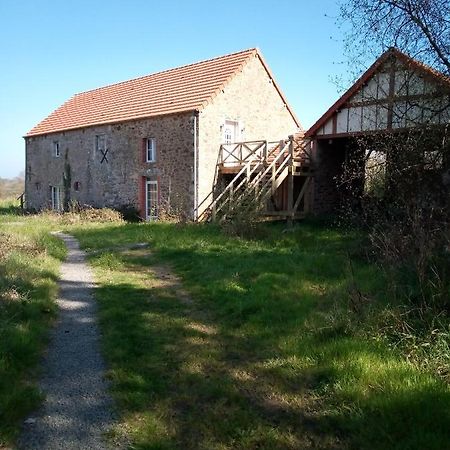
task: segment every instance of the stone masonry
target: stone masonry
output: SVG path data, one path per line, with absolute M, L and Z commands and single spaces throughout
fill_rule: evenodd
M 50 186 L 60 186 L 63 190 L 66 201 L 76 201 L 83 205 L 119 208 L 127 205 L 142 209 L 142 179 L 158 180 L 159 190 L 160 206 L 165 207 L 169 201 L 176 203 L 180 198 L 192 208 L 194 189 L 193 182 L 194 156 L 193 117 L 192 112 L 127 122 L 97 126 L 26 138 L 26 199 L 28 208 L 40 210 L 51 206 Z M 152 163 L 143 162 L 143 140 L 150 137 L 156 138 L 156 161 Z M 108 151 L 104 160 L 102 154 L 96 150 L 96 139 L 98 135 L 105 135 L 105 146 Z M 60 144 L 60 157 L 54 156 L 53 144 L 56 140 Z

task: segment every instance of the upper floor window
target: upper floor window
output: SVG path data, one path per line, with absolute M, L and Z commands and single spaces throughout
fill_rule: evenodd
M 105 145 L 106 141 L 105 136 L 104 134 L 100 135 L 96 135 L 96 151 L 101 151 L 102 153 L 105 152 Z
M 53 144 L 53 156 L 55 157 L 59 157 L 60 155 L 60 146 L 59 141 L 54 141 Z
M 230 120 L 226 119 L 223 125 L 223 141 L 226 145 L 227 144 L 233 143 L 238 142 L 241 136 L 239 122 L 234 120 Z
M 154 138 L 147 138 L 146 141 L 146 162 L 155 162 L 156 158 L 156 139 Z

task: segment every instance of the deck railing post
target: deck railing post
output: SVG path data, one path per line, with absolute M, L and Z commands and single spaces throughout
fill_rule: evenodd
M 293 174 L 294 147 L 294 136 L 290 135 L 289 138 L 289 156 L 290 160 L 288 166 L 288 187 L 287 210 L 289 215 L 288 218 L 288 225 L 291 226 L 295 214 L 293 200 L 294 181 Z
M 289 153 L 293 162 L 294 152 L 294 137 L 295 136 L 291 135 L 289 137 Z

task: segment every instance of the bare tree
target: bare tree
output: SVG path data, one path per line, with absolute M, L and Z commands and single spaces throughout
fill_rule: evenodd
M 346 52 L 352 64 L 357 66 L 378 55 L 389 47 L 395 47 L 415 58 L 450 76 L 450 2 L 446 0 L 340 0 L 340 17 L 338 21 L 344 31 Z

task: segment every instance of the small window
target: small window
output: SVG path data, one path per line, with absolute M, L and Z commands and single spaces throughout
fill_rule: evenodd
M 106 138 L 105 140 L 105 135 L 101 134 L 103 135 L 96 135 L 96 151 L 100 151 L 100 152 L 104 153 L 105 149 L 105 144 Z
M 156 139 L 154 138 L 147 138 L 146 141 L 146 162 L 155 162 L 156 158 Z
M 75 191 L 80 191 L 81 187 L 81 183 L 79 181 L 75 181 L 73 186 Z
M 53 153 L 54 157 L 59 157 L 60 155 L 60 146 L 59 141 L 54 141 L 53 144 Z

